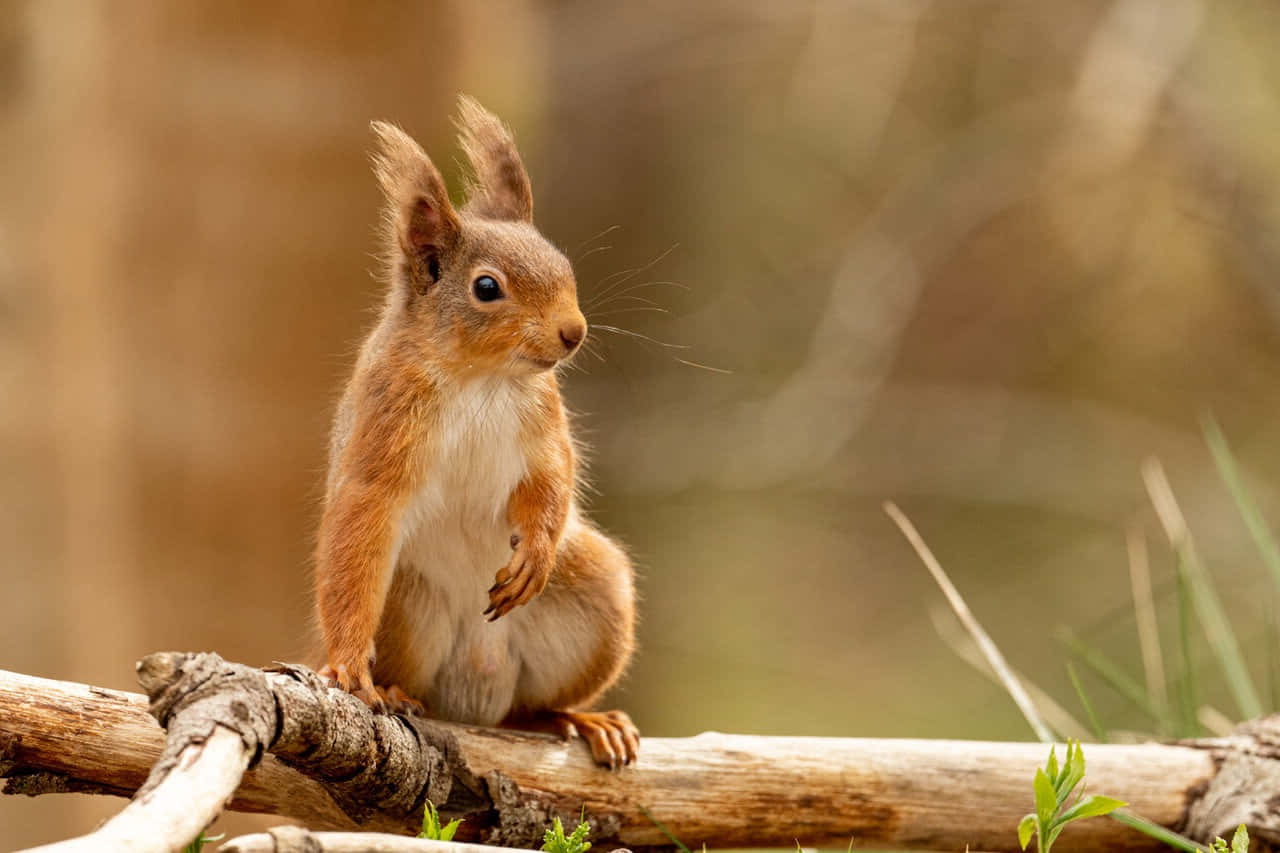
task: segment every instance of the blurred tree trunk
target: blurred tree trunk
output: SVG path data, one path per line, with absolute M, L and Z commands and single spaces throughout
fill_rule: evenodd
M 10 665 L 57 677 L 128 686 L 134 659 L 153 647 L 216 647 L 225 654 L 261 662 L 304 655 L 309 611 L 308 550 L 331 405 L 380 287 L 370 276 L 377 197 L 365 160 L 370 118 L 392 118 L 444 153 L 463 51 L 480 43 L 452 3 L 398 4 L 328 0 L 263 5 L 243 2 L 122 3 L 68 1 L 5 6 L 0 34 L 18 48 L 3 119 L 43 168 L 4 177 L 22 209 L 5 213 L 13 244 L 38 248 L 12 262 L 31 276 L 28 291 L 5 287 L 34 356 L 23 378 L 3 385 L 14 415 L 3 422 L 33 450 L 3 496 L 6 506 L 45 502 L 45 528 L 12 530 L 14 552 L 30 555 L 27 575 L 53 610 L 30 615 L 45 642 L 26 642 Z M 0 825 L 11 827 L 0 846 L 22 845 L 92 825 L 102 807 L 66 820 L 27 800 L 0 803 Z

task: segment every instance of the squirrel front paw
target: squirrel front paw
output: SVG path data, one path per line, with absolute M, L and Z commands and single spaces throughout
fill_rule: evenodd
M 374 684 L 369 665 L 350 667 L 346 664 L 334 664 L 330 663 L 319 669 L 319 675 L 329 681 L 331 686 L 339 688 L 361 700 L 375 713 L 386 713 L 390 711 L 407 715 L 423 715 L 425 711 L 424 706 L 406 693 L 397 685 L 384 688 Z
M 319 674 L 329 681 L 330 685 L 352 694 L 378 713 L 385 713 L 386 705 L 373 682 L 371 671 L 367 662 L 353 663 L 334 663 L 332 657 L 329 663 L 320 669 Z
M 491 623 L 518 606 L 528 603 L 546 587 L 554 560 L 554 549 L 550 541 L 543 538 L 521 538 L 512 536 L 514 552 L 511 561 L 497 573 L 494 584 L 488 591 L 490 603 L 482 615 L 487 615 Z

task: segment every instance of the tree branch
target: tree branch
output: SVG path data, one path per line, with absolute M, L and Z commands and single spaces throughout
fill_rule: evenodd
M 157 766 L 150 780 L 126 808 L 93 832 L 85 836 L 35 848 L 39 853 L 100 853 L 105 850 L 118 850 L 136 853 L 168 853 L 195 838 L 221 811 L 224 803 L 240 782 L 249 759 L 240 736 L 228 729 L 214 728 L 202 742 L 188 744 L 175 756 L 172 764 Z
M 445 842 L 397 836 L 380 833 L 363 833 L 315 832 L 291 826 L 282 826 L 260 833 L 242 836 L 229 841 L 219 849 L 219 853 L 512 853 L 514 849 L 458 842 Z
M 597 844 L 669 845 L 645 809 L 689 846 L 835 846 L 849 843 L 888 848 L 1013 850 L 1017 820 L 1032 807 L 1031 778 L 1047 752 L 1040 744 L 706 735 L 684 739 L 647 739 L 638 765 L 614 773 L 595 766 L 584 745 L 544 736 L 371 714 L 357 699 L 327 687 L 309 669 L 287 666 L 264 672 L 207 655 L 158 654 L 140 663 L 140 677 L 152 698 L 152 710 L 170 732 L 162 757 L 163 732 L 147 716 L 141 697 L 0 672 L 0 771 L 10 785 L 37 770 L 108 790 L 132 790 L 142 783 L 149 762 L 175 755 L 221 728 L 237 734 L 250 769 L 231 806 L 299 818 L 313 829 L 360 829 L 412 833 L 420 826 L 423 802 L 429 797 L 445 815 L 466 817 L 458 838 L 514 848 L 534 844 L 553 815 L 575 821 L 584 804 Z M 1089 745 L 1089 790 L 1127 799 L 1133 810 L 1167 827 L 1192 829 L 1201 839 L 1225 832 L 1245 814 L 1255 838 L 1280 841 L 1280 818 L 1267 800 L 1280 753 L 1280 720 L 1269 718 L 1226 738 L 1173 745 Z M 1114 822 L 1098 820 L 1068 827 L 1062 842 L 1073 849 L 1156 850 L 1159 845 Z

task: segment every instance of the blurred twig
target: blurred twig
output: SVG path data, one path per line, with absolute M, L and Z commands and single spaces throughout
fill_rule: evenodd
M 1004 686 L 1002 680 L 992 669 L 989 662 L 980 652 L 970 636 L 957 622 L 952 610 L 941 605 L 929 609 L 930 618 L 939 636 L 961 660 L 998 685 Z M 1038 711 L 1055 734 L 1061 738 L 1085 741 L 1089 739 L 1089 730 L 1048 693 L 1015 668 L 1012 673 L 1022 683 Z
M 996 645 L 971 612 L 964 600 L 914 526 L 901 510 L 892 502 L 884 502 L 884 510 L 899 528 L 943 592 L 952 608 L 973 639 L 1030 726 L 1042 742 L 1053 742 L 1053 735 Z
M 1140 528 L 1133 527 L 1128 531 L 1127 544 L 1133 603 L 1148 696 L 1161 717 L 1167 718 L 1169 714 L 1169 703 L 1167 685 L 1151 583 L 1150 568 L 1145 538 Z

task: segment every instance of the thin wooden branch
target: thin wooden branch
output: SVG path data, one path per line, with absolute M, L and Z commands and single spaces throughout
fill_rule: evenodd
M 670 844 L 645 810 L 690 846 L 832 846 L 848 844 L 892 848 L 1014 850 L 1016 821 L 1031 808 L 1031 778 L 1047 752 L 1040 744 L 704 735 L 685 739 L 648 738 L 638 765 L 614 773 L 595 766 L 583 744 L 536 735 L 371 714 L 358 700 L 325 686 L 310 670 L 289 666 L 266 672 L 223 661 L 215 655 L 151 655 L 143 667 L 154 713 L 174 732 L 208 732 L 211 725 L 236 731 L 262 761 L 249 772 L 232 805 L 299 817 L 315 830 L 361 828 L 415 833 L 427 796 L 447 815 L 466 818 L 458 838 L 510 847 L 534 845 L 553 814 L 574 821 L 584 805 L 598 845 L 643 846 Z M 1202 838 L 1228 830 L 1245 814 L 1254 837 L 1280 841 L 1280 819 L 1267 801 L 1280 765 L 1280 720 L 1270 717 L 1230 737 L 1177 745 L 1087 746 L 1089 790 L 1126 798 L 1135 811 L 1165 826 L 1187 829 Z M 50 771 L 85 784 L 126 791 L 140 782 L 147 762 L 160 754 L 161 730 L 146 718 L 139 698 L 0 673 L 0 732 L 7 734 L 5 777 Z M 1155 850 L 1160 846 L 1116 823 L 1098 819 L 1067 828 L 1060 845 L 1066 849 Z
M 195 838 L 221 812 L 223 804 L 239 784 L 251 757 L 237 732 L 216 727 L 202 743 L 190 743 L 176 756 L 173 764 L 157 768 L 153 785 L 139 795 L 121 812 L 90 834 L 33 849 L 33 853 L 99 853 L 112 850 L 131 851 L 135 853 L 169 853 Z
M 266 832 L 237 837 L 227 842 L 219 848 L 219 853 L 515 853 L 515 849 L 460 842 L 443 842 L 377 833 L 312 832 L 298 827 L 285 826 L 271 829 Z

